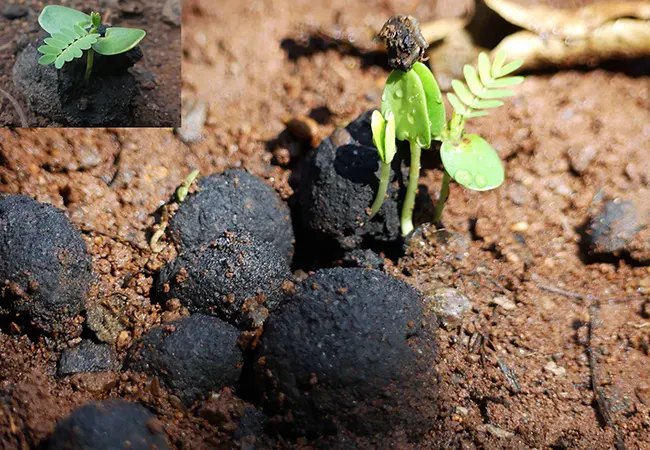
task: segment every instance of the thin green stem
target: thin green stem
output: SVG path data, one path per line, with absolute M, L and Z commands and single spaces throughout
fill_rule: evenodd
M 420 167 L 421 147 L 414 141 L 410 141 L 410 154 L 411 156 L 409 172 L 409 179 L 401 215 L 401 227 L 402 235 L 406 236 L 414 230 L 413 219 L 413 212 L 418 186 L 420 171 Z
M 444 207 L 449 194 L 449 188 L 451 177 L 445 169 L 444 173 L 439 198 L 434 212 L 433 223 L 437 225 L 440 221 Z
M 382 163 L 382 167 L 380 177 L 380 181 L 377 193 L 374 201 L 371 207 L 371 211 L 370 218 L 371 219 L 378 213 L 382 205 L 385 198 L 390 178 L 390 163 Z
M 91 75 L 92 71 L 94 56 L 94 51 L 91 47 L 88 51 L 87 56 L 87 62 L 86 69 L 84 77 L 85 82 L 88 83 L 89 79 Z

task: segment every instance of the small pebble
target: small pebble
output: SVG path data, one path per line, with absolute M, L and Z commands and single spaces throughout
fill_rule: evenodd
M 566 368 L 559 366 L 553 361 L 549 361 L 544 367 L 544 370 L 556 376 L 557 376 L 561 377 L 566 375 Z
M 2 15 L 7 19 L 12 20 L 24 17 L 28 14 L 28 9 L 24 7 L 17 5 L 13 4 L 9 4 L 4 7 L 2 11 Z
M 438 316 L 443 327 L 447 329 L 453 328 L 461 323 L 464 315 L 471 307 L 471 302 L 469 298 L 453 288 L 442 287 L 438 287 L 425 294 L 425 304 L 430 305 Z
M 629 243 L 634 239 L 641 228 L 638 219 L 636 208 L 632 202 L 617 200 L 613 200 L 604 204 L 599 213 L 592 217 L 590 220 L 585 233 L 585 242 L 590 251 L 594 253 L 603 254 L 613 253 L 625 250 Z
M 516 304 L 506 296 L 499 296 L 494 298 L 493 298 L 490 303 L 502 307 L 504 310 L 509 311 L 516 309 Z

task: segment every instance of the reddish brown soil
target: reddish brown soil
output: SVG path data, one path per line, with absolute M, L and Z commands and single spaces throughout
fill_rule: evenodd
M 164 22 L 161 15 L 164 1 L 150 0 L 125 1 L 121 0 L 63 0 L 55 2 L 46 2 L 34 0 L 8 0 L 1 3 L 1 8 L 6 4 L 18 4 L 27 7 L 30 13 L 22 18 L 9 20 L 0 14 L 0 87 L 11 94 L 20 104 L 27 117 L 29 125 L 33 127 L 54 127 L 61 126 L 47 118 L 36 115 L 28 109 L 22 96 L 13 85 L 12 70 L 18 52 L 42 32 L 37 20 L 41 10 L 46 4 L 57 4 L 85 11 L 99 11 L 102 15 L 102 22 L 110 25 L 141 28 L 147 30 L 147 37 L 139 44 L 145 56 L 131 70 L 136 76 L 142 94 L 136 98 L 134 125 L 138 127 L 171 127 L 180 125 L 181 53 L 181 28 Z M 3 95 L 0 101 L 0 126 L 20 127 L 21 123 L 18 113 Z
M 580 249 L 580 229 L 600 197 L 634 200 L 641 211 L 648 208 L 650 181 L 647 151 L 650 138 L 650 77 L 599 68 L 588 71 L 569 70 L 553 74 L 531 74 L 504 109 L 470 124 L 470 131 L 483 134 L 506 160 L 507 180 L 499 190 L 476 194 L 454 185 L 443 218 L 446 228 L 461 235 L 444 241 L 444 233 L 427 228 L 406 257 L 389 265 L 388 271 L 426 292 L 439 285 L 458 288 L 469 296 L 473 305 L 460 327 L 440 331 L 441 354 L 438 368 L 441 391 L 440 416 L 418 448 L 613 449 L 617 433 L 604 421 L 599 395 L 628 449 L 650 449 L 650 278 L 648 229 L 638 237 L 631 257 L 607 263 L 586 261 Z M 61 208 L 84 232 L 100 282 L 90 309 L 104 311 L 105 322 L 96 334 L 122 351 L 147 329 L 161 322 L 164 307 L 149 303 L 150 271 L 161 261 L 150 259 L 147 243 L 156 210 L 190 171 L 199 167 L 204 174 L 242 166 L 267 179 L 286 199 L 294 192 L 288 182 L 294 160 L 310 146 L 284 132 L 283 118 L 311 115 L 319 121 L 312 128 L 317 141 L 367 108 L 377 107 L 387 72 L 380 57 L 343 45 L 312 52 L 306 45 L 314 29 L 366 44 L 387 17 L 394 13 L 418 11 L 424 21 L 438 14 L 435 7 L 415 7 L 410 1 L 380 2 L 250 2 L 194 0 L 185 3 L 183 92 L 186 100 L 207 102 L 208 112 L 204 140 L 188 147 L 168 130 L 80 130 L 0 131 L 0 191 L 30 195 Z M 59 348 L 43 340 L 32 341 L 13 325 L 3 324 L 0 333 L 0 448 L 33 448 L 66 414 L 87 400 L 118 396 L 142 402 L 156 410 L 172 443 L 179 448 L 229 447 L 225 430 L 207 423 L 146 377 L 127 373 L 57 379 L 53 376 Z M 597 147 L 596 157 L 579 173 L 571 168 L 569 155 L 590 145 Z M 442 173 L 430 167 L 421 180 L 437 196 Z M 286 49 L 301 50 L 305 55 L 291 60 Z M 595 393 L 590 379 L 593 367 L 597 376 Z M 111 303 L 112 312 L 98 304 Z

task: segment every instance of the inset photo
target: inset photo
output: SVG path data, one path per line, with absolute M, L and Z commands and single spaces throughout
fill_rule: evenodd
M 63 0 L 47 2 L 31 0 L 10 0 L 0 8 L 0 127 L 158 127 L 165 128 L 180 127 L 181 121 L 181 0 L 158 1 L 154 0 Z

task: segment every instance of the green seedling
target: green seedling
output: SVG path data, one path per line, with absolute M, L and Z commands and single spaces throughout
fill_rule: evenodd
M 40 46 L 38 50 L 42 55 L 39 60 L 39 64 L 48 65 L 54 63 L 56 69 L 60 69 L 67 63 L 76 58 L 81 58 L 84 52 L 87 51 L 87 60 L 84 80 L 88 81 L 92 72 L 94 52 L 104 55 L 117 55 L 133 49 L 145 36 L 146 32 L 140 29 L 113 27 L 107 29 L 103 38 L 98 32 L 101 22 L 101 17 L 99 13 L 93 12 L 89 15 L 73 9 L 56 5 L 49 5 L 43 9 L 38 19 L 40 26 L 49 33 L 50 37 L 45 39 L 45 45 Z
M 478 71 L 470 65 L 463 67 L 466 84 L 458 80 L 452 80 L 453 93 L 446 94 L 454 110 L 451 119 L 445 123 L 445 109 L 439 88 L 429 68 L 417 61 L 409 72 L 395 69 L 388 78 L 382 97 L 381 113 L 373 114 L 373 140 L 378 149 L 382 164 L 386 165 L 389 134 L 389 119 L 395 123 L 395 139 L 409 141 L 411 157 L 408 186 L 401 214 L 401 230 L 403 235 L 408 235 L 414 228 L 412 219 L 413 209 L 419 179 L 421 150 L 429 148 L 432 140 L 441 141 L 440 155 L 444 168 L 443 181 L 433 220 L 438 224 L 449 193 L 450 179 L 471 190 L 482 191 L 494 189 L 504 182 L 504 168 L 497 153 L 481 136 L 465 133 L 466 119 L 488 115 L 487 109 L 503 105 L 502 98 L 514 95 L 513 91 L 502 89 L 521 83 L 523 76 L 508 76 L 522 65 L 522 60 L 514 61 L 505 65 L 505 53 L 499 52 L 491 65 L 488 55 L 481 52 L 478 61 Z M 376 214 L 385 195 L 382 184 L 387 183 L 390 172 L 382 170 L 379 189 L 371 210 Z

